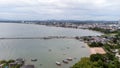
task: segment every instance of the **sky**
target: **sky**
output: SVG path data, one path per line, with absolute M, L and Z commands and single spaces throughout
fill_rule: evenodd
M 120 0 L 0 0 L 0 20 L 119 20 L 120 18 Z

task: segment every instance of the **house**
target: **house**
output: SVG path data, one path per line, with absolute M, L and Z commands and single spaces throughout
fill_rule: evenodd
M 9 68 L 12 68 L 16 66 L 18 64 L 15 62 L 11 63 L 9 63 Z
M 18 60 L 17 58 L 15 62 L 18 64 L 23 65 L 25 60 L 21 58 L 18 58 Z
M 24 60 L 25 59 L 19 58 L 14 61 L 16 62 L 13 62 L 9 63 L 9 68 L 13 68 L 18 65 L 23 65 L 24 64 Z

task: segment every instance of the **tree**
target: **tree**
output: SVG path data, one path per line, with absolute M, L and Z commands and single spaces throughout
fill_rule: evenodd
M 1 62 L 0 60 L 0 64 L 6 63 L 8 61 L 3 60 Z
M 82 60 L 80 61 L 74 65 L 73 66 L 72 68 L 92 68 L 92 62 L 88 59 L 90 58 L 85 57 L 80 59 Z
M 100 54 L 93 54 L 90 56 L 90 60 L 94 62 L 95 61 L 102 60 L 103 56 Z
M 6 62 L 8 63 L 15 62 L 15 60 L 10 60 L 8 61 Z

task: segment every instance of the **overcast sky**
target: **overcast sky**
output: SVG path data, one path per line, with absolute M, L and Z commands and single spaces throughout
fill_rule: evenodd
M 120 0 L 0 0 L 0 21 L 1 19 L 18 20 L 49 20 L 53 19 L 62 20 L 60 19 L 69 20 L 116 20 L 120 19 Z

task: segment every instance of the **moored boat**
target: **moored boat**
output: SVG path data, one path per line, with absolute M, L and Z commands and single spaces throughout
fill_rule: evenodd
M 57 61 L 56 60 L 56 65 L 62 66 L 61 65 L 61 63 Z
M 37 59 L 31 59 L 31 61 L 37 61 Z
M 70 57 L 67 58 L 68 61 L 72 61 L 72 58 Z
M 68 64 L 68 60 L 64 59 L 66 60 L 63 60 L 63 64 L 64 63 Z

